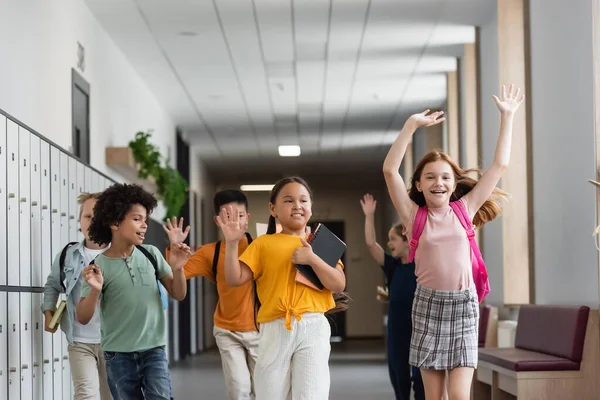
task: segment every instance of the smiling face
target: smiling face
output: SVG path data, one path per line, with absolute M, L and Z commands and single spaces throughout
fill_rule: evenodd
M 118 224 L 111 227 L 113 231 L 113 235 L 117 238 L 119 242 L 123 242 L 128 245 L 139 245 L 143 243 L 145 237 L 145 233 L 147 229 L 147 213 L 146 208 L 139 204 L 134 204 L 126 215 L 123 221 Z
M 396 233 L 396 230 L 393 226 L 388 233 L 388 239 L 387 246 L 390 250 L 392 256 L 397 258 L 408 255 L 409 246 L 407 241 L 400 236 Z
M 416 182 L 418 191 L 423 193 L 426 203 L 429 208 L 438 208 L 449 204 L 450 198 L 456 187 L 455 175 L 450 164 L 444 161 L 435 161 L 425 165 L 422 172 L 420 180 Z
M 269 204 L 271 215 L 279 220 L 281 224 L 283 233 L 302 235 L 309 220 L 312 215 L 312 203 L 309 191 L 304 185 L 296 182 L 291 182 L 282 187 L 277 195 L 274 203 Z
M 93 198 L 90 198 L 81 205 L 81 208 L 79 221 L 80 225 L 80 229 L 87 243 L 89 240 L 89 227 L 91 223 L 93 215 L 93 211 L 97 200 Z

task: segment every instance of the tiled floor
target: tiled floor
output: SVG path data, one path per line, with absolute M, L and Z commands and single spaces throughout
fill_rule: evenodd
M 353 341 L 332 344 L 332 354 L 330 359 L 331 381 L 331 400 L 390 400 L 395 399 L 390 385 L 383 344 L 381 341 Z M 201 355 L 187 358 L 171 369 L 174 398 L 178 400 L 207 399 L 212 400 L 226 400 L 223 377 L 218 352 L 210 351 Z

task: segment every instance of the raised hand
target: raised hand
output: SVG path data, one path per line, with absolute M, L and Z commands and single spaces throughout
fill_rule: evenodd
M 96 291 L 101 292 L 102 290 L 104 280 L 100 268 L 94 264 L 90 264 L 82 271 L 84 278 L 89 286 Z
M 363 212 L 366 215 L 371 215 L 375 213 L 376 207 L 377 202 L 376 201 L 371 194 L 365 194 L 361 200 L 360 201 Z
M 494 95 L 493 97 L 499 110 L 503 114 L 512 115 L 517 111 L 524 99 L 525 95 L 520 95 L 521 89 L 517 87 L 515 91 L 515 86 L 511 84 L 507 93 L 505 84 L 502 87 L 502 94 L 500 99 Z
M 190 229 L 189 224 L 183 231 L 183 218 L 180 218 L 178 223 L 177 221 L 177 217 L 172 217 L 172 219 L 167 219 L 166 224 L 162 225 L 163 229 L 168 235 L 171 245 L 178 243 L 183 243 L 186 239 L 189 233 Z
M 190 247 L 183 243 L 172 243 L 170 247 L 169 263 L 173 270 L 181 270 L 185 265 L 191 256 L 192 254 Z
M 430 108 L 421 113 L 415 114 L 410 116 L 407 122 L 412 124 L 415 129 L 417 128 L 426 127 L 432 126 L 441 123 L 446 119 L 444 117 L 440 117 L 445 113 L 443 111 L 439 111 L 428 114 L 430 112 Z
M 302 247 L 297 247 L 292 255 L 292 263 L 298 265 L 296 264 L 301 264 L 310 265 L 312 261 L 314 254 L 310 245 L 304 238 L 301 238 Z
M 237 207 L 228 206 L 222 209 L 220 213 L 216 218 L 217 224 L 221 229 L 223 233 L 224 237 L 227 242 L 236 242 L 240 240 L 244 235 L 245 231 L 241 223 L 240 224 L 239 213 Z

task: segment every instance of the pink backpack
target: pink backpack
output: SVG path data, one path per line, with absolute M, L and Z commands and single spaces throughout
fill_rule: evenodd
M 467 235 L 473 255 L 472 260 L 472 267 L 473 279 L 475 284 L 479 302 L 482 302 L 490 292 L 490 286 L 486 269 L 480 250 L 474 238 L 474 233 L 473 226 L 470 220 L 466 209 L 461 201 L 453 201 L 450 205 L 462 225 L 466 231 Z M 410 244 L 409 262 L 413 261 L 420 237 L 425 225 L 427 217 L 427 206 L 421 206 L 417 211 L 413 226 L 412 237 Z

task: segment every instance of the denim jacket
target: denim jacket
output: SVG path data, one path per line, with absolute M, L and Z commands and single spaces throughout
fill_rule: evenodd
M 65 293 L 66 297 L 66 311 L 63 315 L 60 322 L 61 330 L 65 333 L 67 341 L 71 344 L 73 343 L 73 322 L 75 318 L 76 307 L 79 299 L 74 299 L 72 292 L 75 285 L 80 277 L 83 270 L 86 267 L 84 255 L 84 241 L 71 246 L 67 250 L 64 265 L 64 269 L 65 279 L 63 283 L 66 289 L 64 291 L 60 281 L 60 268 L 59 263 L 60 251 L 56 256 L 52 265 L 51 270 L 44 287 L 44 291 L 43 302 L 41 308 L 42 312 L 49 311 L 55 311 L 57 302 L 61 293 Z

